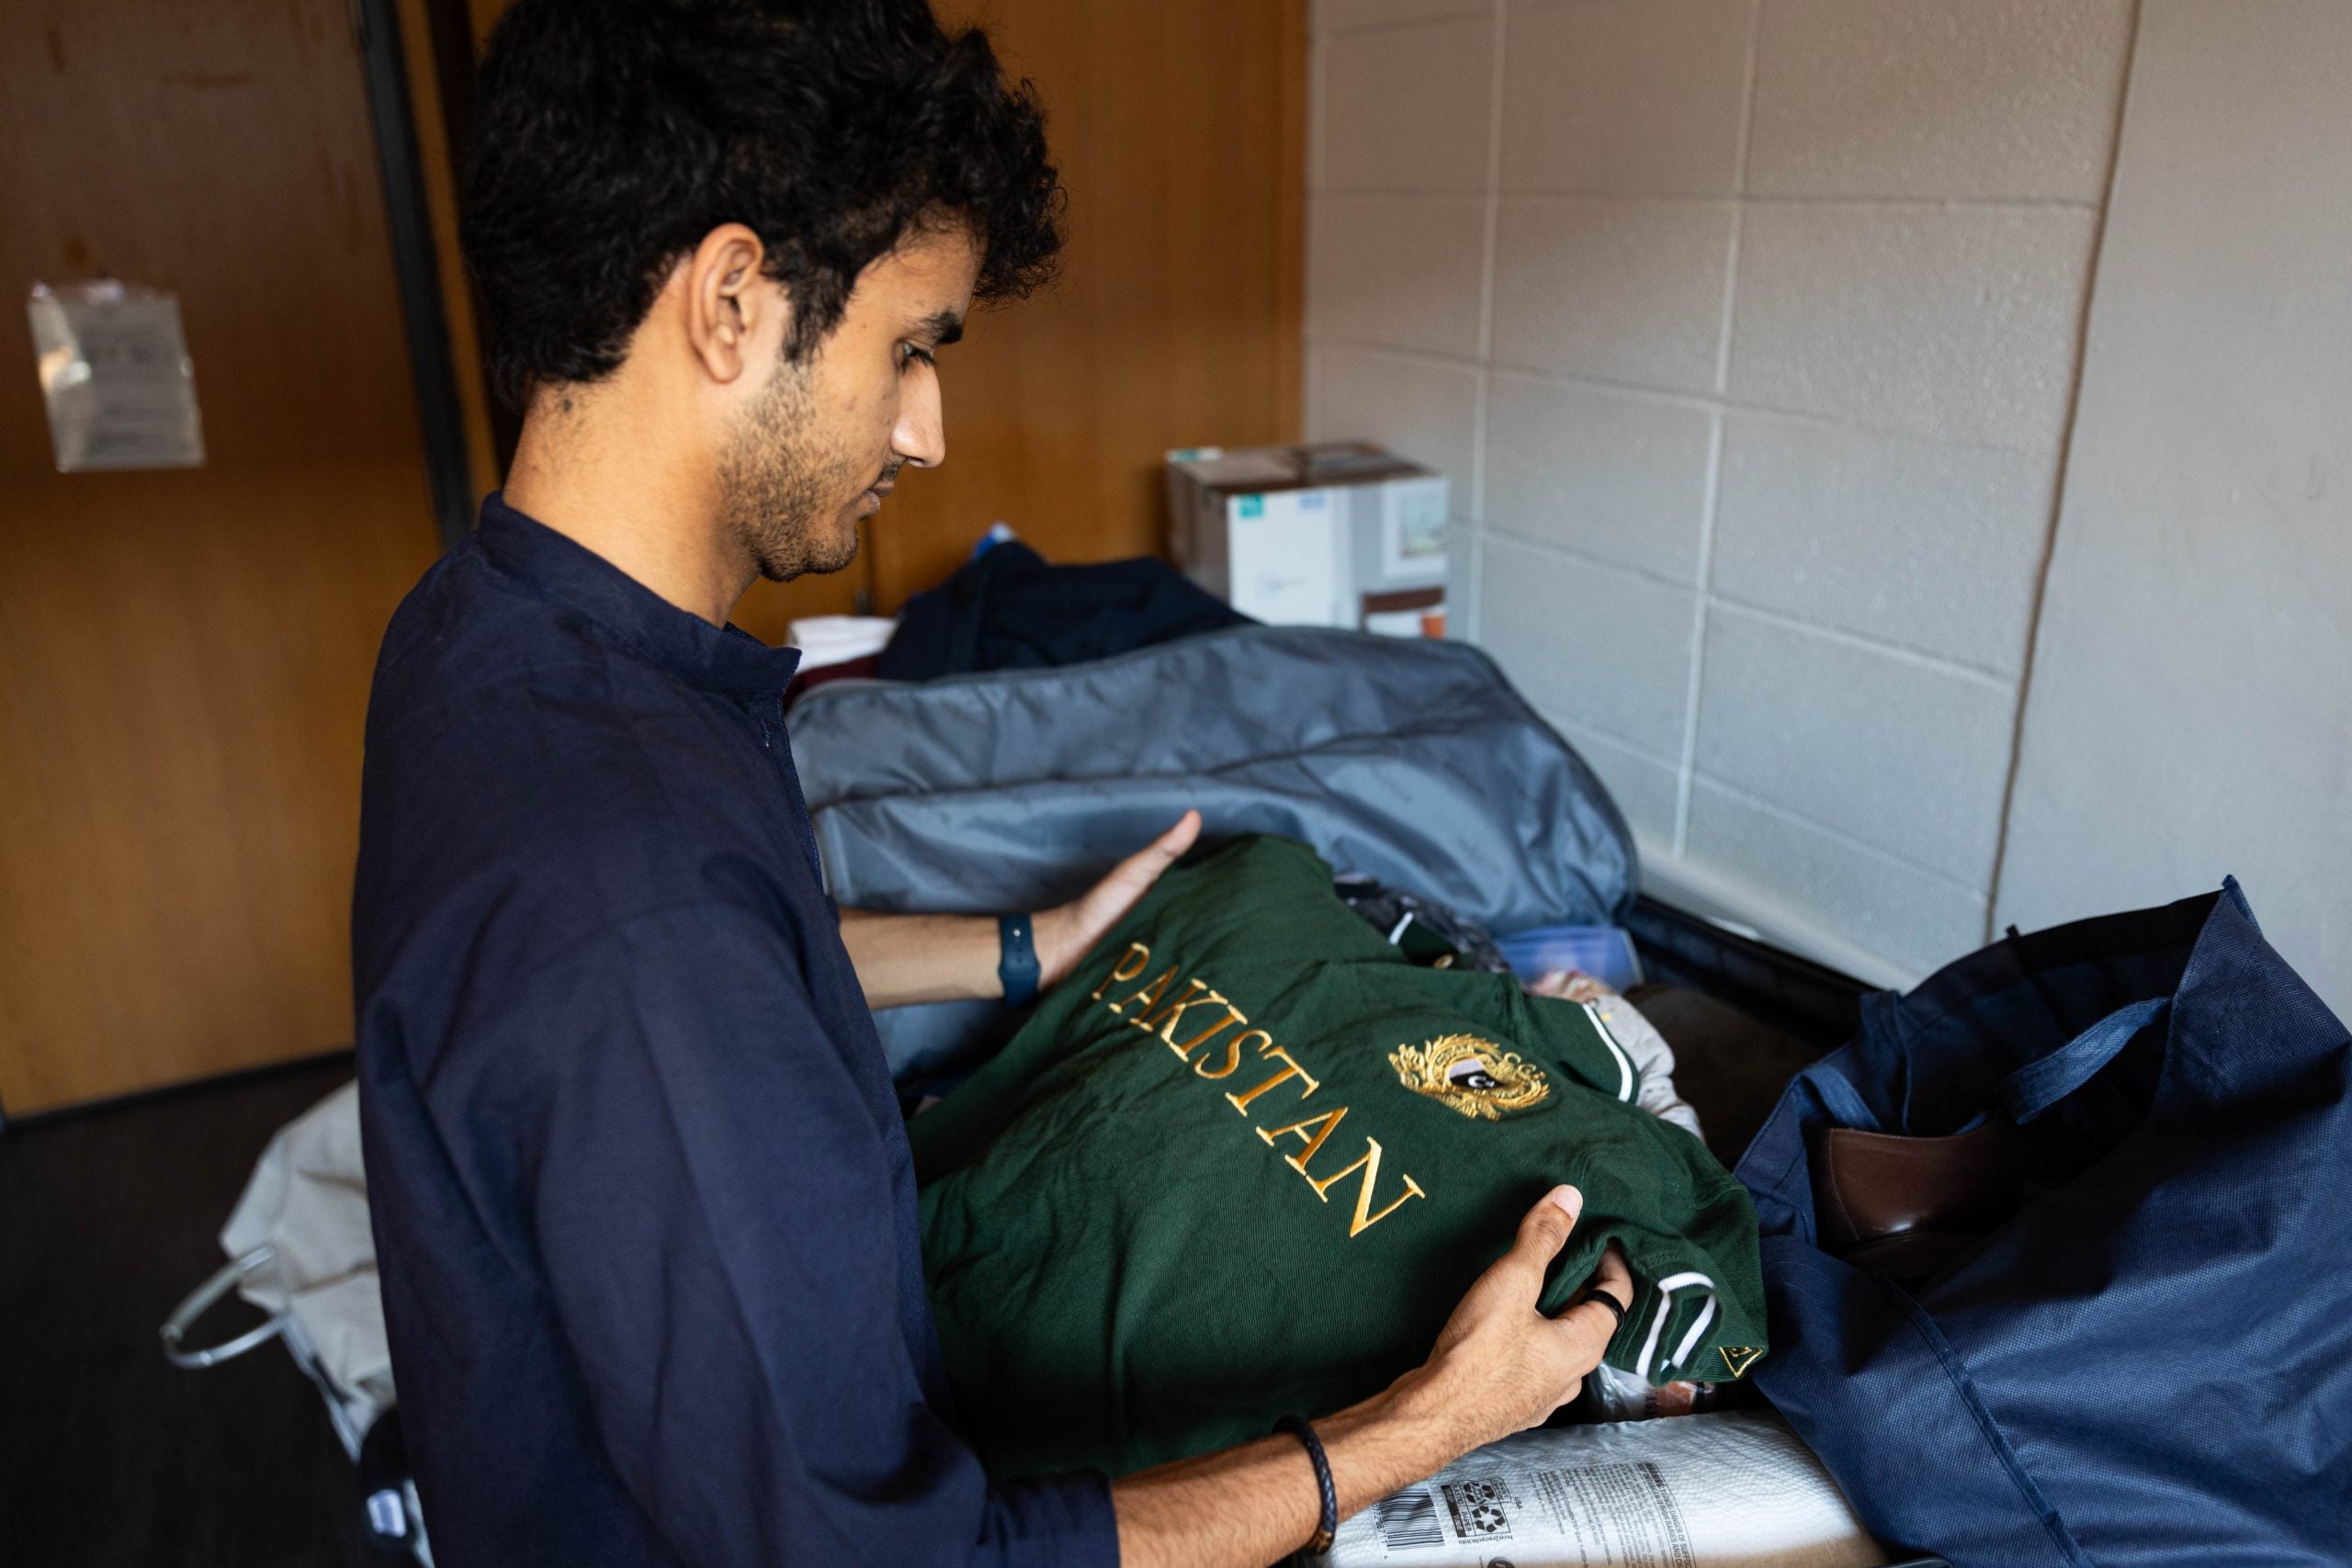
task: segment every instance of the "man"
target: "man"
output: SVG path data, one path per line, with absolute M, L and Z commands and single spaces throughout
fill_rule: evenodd
M 1559 1189 L 1463 1303 L 1427 1363 L 1376 1399 L 1317 1423 L 1323 1457 L 1289 1434 L 1110 1484 L 1089 1474 L 992 1485 L 955 1435 L 923 1290 L 906 1136 L 866 1006 L 1002 992 L 996 924 L 975 919 L 839 916 L 826 898 L 779 704 L 796 659 L 725 626 L 752 581 L 842 568 L 900 470 L 944 458 L 935 352 L 957 337 L 972 299 L 1019 293 L 1053 256 L 1057 193 L 1035 107 L 1005 85 L 980 35 L 944 36 L 920 0 L 517 0 L 489 48 L 464 224 L 496 379 L 527 412 L 506 492 L 404 603 L 386 637 L 370 711 L 355 938 L 366 1151 L 396 1379 L 436 1559 L 446 1564 L 1261 1563 L 1305 1542 L 1318 1526 L 1320 1464 L 1344 1513 L 1555 1408 L 1599 1359 L 1613 1319 L 1599 1303 L 1545 1321 L 1532 1305 L 1580 1201 Z M 1077 903 L 1035 918 L 1041 980 L 1056 981 L 1198 832 L 1192 814 Z M 1598 1286 L 1621 1306 L 1631 1290 L 1612 1265 Z

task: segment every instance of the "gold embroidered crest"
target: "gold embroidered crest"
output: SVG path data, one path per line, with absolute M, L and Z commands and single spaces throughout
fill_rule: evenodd
M 1491 1120 L 1532 1108 L 1548 1099 L 1551 1088 L 1542 1067 L 1475 1035 L 1462 1033 L 1439 1036 L 1421 1046 L 1402 1046 L 1389 1055 L 1404 1087 L 1436 1100 L 1468 1118 Z
M 1738 1380 L 1763 1352 L 1760 1348 L 1729 1347 L 1717 1347 L 1733 1380 Z

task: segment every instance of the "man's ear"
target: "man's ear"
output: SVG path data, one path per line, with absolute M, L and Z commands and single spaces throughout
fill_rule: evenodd
M 756 340 L 772 337 L 780 344 L 789 326 L 789 308 L 783 294 L 764 274 L 765 249 L 757 235 L 745 225 L 727 222 L 710 231 L 684 262 L 685 321 L 689 346 L 713 381 L 732 384 L 756 358 L 751 346 Z

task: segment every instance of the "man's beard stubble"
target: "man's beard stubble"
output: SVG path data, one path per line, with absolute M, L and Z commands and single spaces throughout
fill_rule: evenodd
M 743 415 L 721 460 L 719 477 L 725 525 L 764 579 L 780 582 L 804 574 L 840 571 L 854 559 L 858 546 L 856 526 L 842 520 L 843 503 L 859 493 L 860 464 L 852 455 L 826 448 L 820 439 L 807 366 L 779 360 L 767 385 Z

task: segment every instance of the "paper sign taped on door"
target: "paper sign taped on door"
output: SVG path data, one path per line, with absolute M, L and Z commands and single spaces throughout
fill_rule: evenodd
M 205 459 L 199 412 L 177 299 L 169 293 L 107 280 L 72 285 L 34 285 L 27 300 L 37 368 L 50 423 L 57 468 L 62 472 L 199 467 Z

